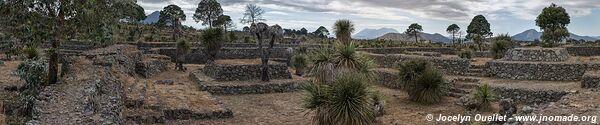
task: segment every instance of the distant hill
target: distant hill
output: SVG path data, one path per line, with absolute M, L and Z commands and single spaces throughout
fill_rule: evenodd
M 388 33 L 398 33 L 398 31 L 392 28 L 386 28 L 374 29 L 370 29 L 366 28 L 368 29 L 364 29 L 357 33 L 352 36 L 352 38 L 357 39 L 375 39 Z
M 149 15 L 147 15 L 146 19 L 142 20 L 142 23 L 145 24 L 154 24 L 158 22 L 160 15 L 160 11 L 156 11 L 154 12 Z
M 533 41 L 536 39 L 540 39 L 542 33 L 534 29 L 530 29 L 518 34 L 517 34 L 511 37 L 515 40 L 520 41 Z M 594 41 L 600 39 L 600 38 L 596 37 L 585 36 L 581 36 L 576 34 L 570 33 L 570 37 L 568 38 L 573 39 L 579 40 L 582 39 L 588 41 Z
M 428 40 L 433 42 L 442 43 L 451 43 L 452 41 L 452 40 L 442 35 L 437 33 L 433 34 L 425 33 L 420 33 L 418 39 L 421 40 Z M 414 41 L 414 37 L 406 34 L 400 33 L 388 33 L 376 39 L 378 39 L 398 41 Z

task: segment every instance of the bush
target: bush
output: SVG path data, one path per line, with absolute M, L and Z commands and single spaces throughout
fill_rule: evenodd
M 343 74 L 330 84 L 320 84 L 312 82 L 304 85 L 302 88 L 308 93 L 303 99 L 303 107 L 315 112 L 313 119 L 314 122 L 320 125 L 357 125 L 372 124 L 375 119 L 374 109 L 376 109 L 372 104 L 379 104 L 383 103 L 375 101 L 381 101 L 381 97 L 375 97 L 374 92 L 371 91 L 367 81 L 359 74 Z
M 478 107 L 479 109 L 483 111 L 487 111 L 491 109 L 491 103 L 496 100 L 496 96 L 495 93 L 491 87 L 490 88 L 488 84 L 484 84 L 481 86 L 477 86 L 479 87 L 474 88 L 473 93 L 473 97 L 479 102 Z
M 25 49 L 24 47 L 23 53 L 26 55 L 23 55 L 27 58 L 25 59 L 36 59 L 40 57 L 41 55 L 41 54 L 38 49 L 39 48 L 33 47 L 26 47 Z
M 304 72 L 304 70 L 306 67 L 308 63 L 307 61 L 307 57 L 305 55 L 301 54 L 297 54 L 292 57 L 292 67 L 294 67 L 296 71 L 296 75 L 302 76 Z
M 440 102 L 443 98 L 444 94 L 445 96 L 447 92 L 447 85 L 445 82 L 441 73 L 434 69 L 430 68 L 424 71 L 409 88 L 408 90 L 409 98 L 413 101 L 423 103 L 435 103 Z
M 471 59 L 473 55 L 473 51 L 472 51 L 468 49 L 464 50 L 462 50 L 459 54 L 459 56 L 460 58 Z
M 401 86 L 404 90 L 408 92 L 410 100 L 417 102 L 424 103 L 436 103 L 440 101 L 446 93 L 448 88 L 447 84 L 444 80 L 442 75 L 440 72 L 433 68 L 431 64 L 424 60 L 410 60 L 403 63 L 399 66 L 399 79 Z
M 221 49 L 224 38 L 223 30 L 220 28 L 210 28 L 206 30 L 205 30 L 202 35 L 202 40 L 204 48 L 205 53 L 209 56 L 209 60 L 210 62 L 214 61 L 219 50 Z
M 22 117 L 26 117 L 27 119 L 31 118 L 33 112 L 33 108 L 34 102 L 43 84 L 47 82 L 46 76 L 48 67 L 47 63 L 40 59 L 27 59 L 20 64 L 17 68 L 17 73 L 20 78 L 26 82 L 21 88 L 21 92 L 20 90 L 15 97 L 10 100 L 5 105 L 6 113 Z
M 400 83 L 399 83 L 402 88 L 407 89 L 409 84 L 410 86 L 417 78 L 419 76 L 426 70 L 430 67 L 428 62 L 424 60 L 409 60 L 404 62 L 399 65 L 399 79 Z
M 490 51 L 494 59 L 499 59 L 503 57 L 506 52 L 510 49 L 514 48 L 516 44 L 511 41 L 507 40 L 499 40 L 501 41 L 496 41 L 492 43 L 492 47 Z

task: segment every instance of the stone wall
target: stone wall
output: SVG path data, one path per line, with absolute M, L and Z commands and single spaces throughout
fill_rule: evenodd
M 600 56 L 600 46 L 572 46 L 570 47 L 564 47 L 568 52 L 570 55 L 575 56 Z
M 561 99 L 563 96 L 568 94 L 569 93 L 564 91 L 546 90 L 537 90 L 521 88 L 496 87 L 494 87 L 497 96 L 501 99 L 505 99 L 510 98 L 514 100 L 516 102 L 529 105 L 538 104 L 542 104 L 551 102 L 555 102 Z
M 467 72 L 470 67 L 470 60 L 460 58 L 440 57 L 418 56 L 414 55 L 392 54 L 378 54 L 366 53 L 369 57 L 373 58 L 377 64 L 381 67 L 388 68 L 397 68 L 397 67 L 402 61 L 414 59 L 421 59 L 429 61 L 438 69 L 447 74 L 458 74 L 456 75 L 464 74 Z
M 491 52 L 489 51 L 477 51 L 473 52 L 473 57 L 478 58 L 493 58 L 493 56 Z
M 148 54 L 150 55 L 144 55 L 144 57 L 141 61 L 137 63 L 136 68 L 136 72 L 144 77 L 148 78 L 161 73 L 168 70 L 172 67 L 170 60 L 170 57 L 162 55 Z
M 363 51 L 371 53 L 380 54 L 400 54 L 406 52 L 412 51 L 431 52 L 437 52 L 443 54 L 455 54 L 456 52 L 457 51 L 453 48 L 434 48 L 416 47 L 395 47 L 391 48 L 358 48 L 357 51 Z
M 570 57 L 567 51 L 563 48 L 513 48 L 515 49 L 510 49 L 502 59 L 502 60 L 513 61 L 535 61 L 554 62 L 564 61 L 566 60 Z
M 528 80 L 556 80 L 560 81 L 565 80 L 580 80 L 585 72 L 591 70 L 600 69 L 600 63 L 578 63 L 556 62 L 526 62 L 510 61 L 494 60 L 487 63 L 488 68 L 484 69 L 485 74 L 489 76 L 493 76 L 503 78 L 513 79 Z
M 217 57 L 219 59 L 251 59 L 260 58 L 261 54 L 260 50 L 256 48 L 223 48 L 218 52 Z M 200 49 L 194 48 L 191 53 L 187 54 L 188 55 L 183 56 L 183 62 L 190 64 L 203 64 L 207 62 L 207 55 Z M 287 59 L 291 58 L 291 54 L 288 52 L 288 48 L 272 48 L 270 58 L 276 58 Z M 156 48 L 152 49 L 150 53 L 160 54 L 162 55 L 166 55 L 172 58 L 172 59 L 176 59 L 176 52 L 175 48 Z
M 233 65 L 219 64 L 209 64 L 202 69 L 203 73 L 217 81 L 234 81 L 255 80 L 261 78 L 261 64 L 237 64 Z M 288 70 L 287 65 L 282 63 L 273 62 L 272 64 L 269 64 L 269 79 L 291 79 L 291 74 Z
M 375 72 L 378 77 L 377 79 L 378 83 L 384 86 L 397 89 L 400 89 L 401 87 L 398 82 L 399 76 L 399 71 L 395 70 L 388 69 L 382 68 L 378 68 L 371 71 Z
M 581 88 L 600 88 L 600 71 L 589 71 L 584 74 L 582 79 L 583 79 L 581 83 Z
M 129 44 L 138 46 L 141 49 L 147 50 L 148 49 L 155 48 L 176 47 L 176 44 L 173 42 L 144 42 L 142 43 L 129 43 Z M 254 48 L 258 47 L 258 44 L 252 43 L 226 43 L 222 45 L 222 46 L 226 48 Z M 321 44 L 275 44 L 274 47 L 286 48 L 289 47 L 295 47 L 304 46 L 308 48 L 316 48 L 325 46 L 327 45 Z M 197 45 L 198 47 L 198 43 L 194 42 L 192 42 L 192 46 L 196 47 Z M 263 45 L 266 46 L 268 45 Z

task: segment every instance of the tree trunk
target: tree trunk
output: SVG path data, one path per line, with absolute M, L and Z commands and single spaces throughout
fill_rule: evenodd
M 57 83 L 58 67 L 58 57 L 60 49 L 59 50 L 60 43 L 62 39 L 62 35 L 63 35 L 62 31 L 64 27 L 64 16 L 63 12 L 59 10 L 60 11 L 58 15 L 57 28 L 55 35 L 55 40 L 53 41 L 51 46 L 53 50 L 50 54 L 48 72 L 48 84 L 55 84 Z
M 415 43 L 418 43 L 418 36 L 417 35 L 419 34 L 415 33 Z
M 453 31 L 452 36 L 452 43 L 454 46 L 455 42 L 455 33 Z
M 269 80 L 268 75 L 268 62 L 267 55 L 262 45 L 263 41 L 261 36 L 260 33 L 256 33 L 258 45 L 258 50 L 261 51 L 261 81 L 266 82 L 270 81 Z

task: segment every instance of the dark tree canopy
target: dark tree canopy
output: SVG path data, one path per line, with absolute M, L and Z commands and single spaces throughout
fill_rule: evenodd
M 486 37 L 493 35 L 492 31 L 491 33 L 490 25 L 486 19 L 483 15 L 476 15 L 472 20 L 467 29 L 467 34 L 466 38 L 468 39 L 472 39 L 479 47 L 480 52 L 482 49 L 481 45 L 482 45 Z
M 308 34 L 308 30 L 304 28 L 301 28 L 300 31 L 301 34 L 306 35 Z
M 214 26 L 222 26 L 225 31 L 228 29 L 226 28 L 231 28 L 234 24 L 230 16 L 226 15 L 222 15 L 218 17 L 217 20 L 214 20 L 213 25 Z
M 193 17 L 196 22 L 198 22 L 202 21 L 202 25 L 207 25 L 210 27 L 211 27 L 215 26 L 214 22 L 219 19 L 220 16 L 223 15 L 223 10 L 221 7 L 220 3 L 219 3 L 215 0 L 202 0 L 198 5 L 198 6 Z
M 160 15 L 159 19 L 158 24 L 163 26 L 172 25 L 175 23 L 179 23 L 180 21 L 184 21 L 186 20 L 186 16 L 182 9 L 178 6 L 173 4 L 167 6 L 160 11 Z
M 545 7 L 542 11 L 542 13 L 537 17 L 536 21 L 536 25 L 540 27 L 543 31 L 541 38 L 544 42 L 550 42 L 554 43 L 562 41 L 565 38 L 569 36 L 569 32 L 568 31 L 567 26 L 570 22 L 570 17 L 569 15 L 564 8 L 553 3 L 549 7 Z
M 313 34 L 314 34 L 318 36 L 323 38 L 327 37 L 330 33 L 329 33 L 328 29 L 323 26 L 320 26 L 318 29 L 313 32 Z
M 414 36 L 415 40 L 415 42 L 418 42 L 418 34 L 423 31 L 422 26 L 417 23 L 412 23 L 414 24 L 411 24 L 405 32 L 405 34 L 411 35 Z
M 448 33 L 452 35 L 452 40 L 453 44 L 455 42 L 455 38 L 456 34 L 460 31 L 460 27 L 456 24 L 452 24 L 448 26 L 446 30 L 447 32 Z

